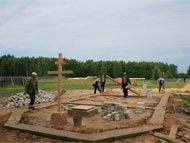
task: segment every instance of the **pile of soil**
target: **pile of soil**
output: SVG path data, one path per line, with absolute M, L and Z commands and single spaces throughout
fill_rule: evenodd
M 190 82 L 186 82 L 188 83 L 183 87 L 183 90 L 185 90 L 188 91 L 186 90 L 190 91 Z

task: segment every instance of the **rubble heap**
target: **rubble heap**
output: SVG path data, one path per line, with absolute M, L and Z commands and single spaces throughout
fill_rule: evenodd
M 18 93 L 15 95 L 10 96 L 3 105 L 4 108 L 8 108 L 23 107 L 27 105 L 29 105 L 30 99 L 28 94 L 24 94 L 24 92 L 20 93 Z M 35 102 L 37 104 L 47 102 L 53 102 L 54 100 L 54 98 L 55 96 L 45 91 L 41 90 L 40 89 L 37 95 L 36 93 L 36 97 Z
M 145 109 L 144 102 L 137 102 L 135 113 L 144 113 Z
M 128 110 L 127 106 L 120 103 L 114 102 L 104 102 L 102 106 L 102 115 L 103 119 L 113 121 L 117 121 L 121 119 L 125 119 L 130 118 L 130 110 Z

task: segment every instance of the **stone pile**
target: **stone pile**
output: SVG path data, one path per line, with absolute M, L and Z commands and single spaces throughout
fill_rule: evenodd
M 125 119 L 130 118 L 130 110 L 128 110 L 127 106 L 120 103 L 114 102 L 104 102 L 102 106 L 102 115 L 103 119 L 111 121 L 117 121 L 121 119 Z
M 4 108 L 8 108 L 23 107 L 27 105 L 29 105 L 30 99 L 28 94 L 20 93 L 16 93 L 18 94 L 9 97 L 3 105 Z M 40 89 L 37 95 L 36 93 L 36 96 L 35 103 L 38 104 L 46 102 L 53 102 L 54 100 L 54 98 L 55 96 L 45 91 L 41 90 Z
M 137 102 L 136 109 L 135 108 L 135 113 L 140 113 L 140 114 L 144 113 L 145 109 L 144 102 Z

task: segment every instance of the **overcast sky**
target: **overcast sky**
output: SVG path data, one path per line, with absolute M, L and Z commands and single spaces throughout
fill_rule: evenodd
M 0 0 L 0 56 L 7 54 L 12 54 L 17 57 L 26 56 L 31 56 L 57 57 L 60 52 L 67 58 L 73 58 L 79 60 L 85 61 L 89 59 L 98 60 L 114 60 L 135 61 L 159 61 L 171 64 L 177 64 L 179 72 L 186 72 L 188 67 L 190 64 L 190 0 Z

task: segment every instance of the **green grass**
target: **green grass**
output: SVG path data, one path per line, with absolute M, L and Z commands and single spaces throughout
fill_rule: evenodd
M 184 96 L 185 95 L 180 95 L 180 98 L 185 101 L 184 107 L 186 108 L 190 108 L 190 97 Z
M 93 80 L 81 80 L 83 79 L 79 80 L 63 79 L 62 82 L 62 86 L 63 88 L 68 90 L 75 89 L 87 89 L 92 88 L 92 86 Z M 39 89 L 46 90 L 56 90 L 58 86 L 58 81 L 55 79 L 51 80 L 53 79 L 49 80 L 49 79 L 47 80 L 39 80 Z
M 190 93 L 190 91 L 184 91 L 184 93 Z
M 72 89 L 86 89 L 93 88 L 92 85 L 92 84 L 94 80 L 92 79 L 87 80 L 83 79 L 79 80 L 65 79 L 63 79 L 62 83 L 63 89 L 71 90 Z M 19 92 L 23 92 L 24 90 L 24 86 L 13 85 L 7 85 L 9 86 L 0 87 L 0 96 L 6 96 L 12 94 L 18 93 Z M 58 84 L 58 83 L 57 79 L 44 79 L 42 80 L 38 80 L 39 85 L 39 89 L 46 90 L 57 90 Z M 157 82 L 152 80 L 137 80 L 135 84 L 132 86 L 137 87 L 142 87 L 143 84 L 147 84 L 148 88 L 157 88 Z M 185 86 L 185 83 L 180 83 L 173 80 L 168 80 L 170 81 L 166 81 L 166 88 L 181 88 Z M 118 87 L 120 86 L 107 79 L 107 87 Z
M 157 86 L 157 81 L 151 80 L 137 80 L 135 84 L 133 85 L 136 87 L 142 87 L 143 84 L 147 84 L 147 87 L 150 88 L 157 88 L 158 84 Z M 166 80 L 165 87 L 166 88 L 183 88 L 184 87 L 186 83 L 180 83 L 175 80 Z

